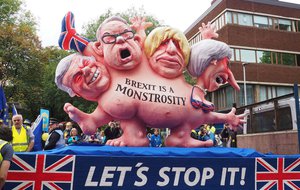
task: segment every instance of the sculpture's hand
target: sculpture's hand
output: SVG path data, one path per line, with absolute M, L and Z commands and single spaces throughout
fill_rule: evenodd
M 204 24 L 203 22 L 201 27 L 199 27 L 200 34 L 201 32 L 202 39 L 207 39 L 218 38 L 219 34 L 218 36 L 218 33 L 216 33 L 216 29 L 215 25 L 210 23 L 209 21 L 206 26 L 205 23 Z
M 142 45 L 143 47 L 143 43 L 146 38 L 146 29 L 154 25 L 153 24 L 152 22 L 146 22 L 146 18 L 144 17 L 137 17 L 139 16 L 132 18 L 130 20 L 132 24 L 130 25 L 132 29 L 134 29 L 136 31 L 137 35 L 139 35 L 141 38 Z
M 136 30 L 138 34 L 140 31 L 144 31 L 148 28 L 154 25 L 153 24 L 152 22 L 146 22 L 146 18 L 144 17 L 140 17 L 136 16 L 136 17 L 130 19 L 130 21 L 132 24 L 130 25 L 132 29 Z
M 239 128 L 238 127 L 242 128 L 243 124 L 246 123 L 246 118 L 248 114 L 249 113 L 245 112 L 242 114 L 238 115 L 234 114 L 236 113 L 236 109 L 235 108 L 231 108 L 233 109 L 227 114 L 227 123 L 231 125 L 228 125 L 232 127 L 230 128 L 235 131 Z

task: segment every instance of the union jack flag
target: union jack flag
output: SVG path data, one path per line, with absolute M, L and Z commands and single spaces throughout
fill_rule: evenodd
M 5 188 L 18 190 L 33 189 L 33 190 L 50 189 L 60 190 L 67 189 L 72 189 L 74 164 L 75 160 L 75 156 L 73 155 L 62 156 L 44 155 L 34 155 L 36 156 L 28 155 L 14 155 L 13 157 L 12 164 L 8 173 Z
M 72 49 L 78 52 L 82 53 L 89 42 L 89 40 L 88 39 L 77 34 L 76 30 L 75 29 L 75 25 L 74 16 L 72 12 L 68 12 L 65 16 L 62 21 L 62 27 L 60 36 L 58 42 L 60 47 L 65 50 L 69 50 Z
M 275 158 L 277 159 L 272 158 L 270 159 L 256 158 L 256 189 L 269 190 L 273 189 L 282 190 L 300 190 L 300 158 L 296 159 L 286 158 Z

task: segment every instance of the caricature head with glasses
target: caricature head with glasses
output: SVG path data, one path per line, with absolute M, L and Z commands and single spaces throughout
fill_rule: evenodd
M 107 33 L 103 35 L 101 39 L 103 43 L 108 44 L 112 44 L 116 43 L 117 39 L 120 37 L 122 37 L 125 41 L 133 38 L 134 36 L 134 32 L 131 30 L 124 30 L 126 31 L 116 34 L 107 34 Z
M 104 63 L 113 68 L 117 70 L 130 70 L 134 68 L 139 65 L 142 60 L 142 46 L 141 37 L 134 33 L 127 21 L 122 18 L 118 16 L 112 16 L 103 21 L 103 22 L 99 27 L 97 31 L 97 41 L 99 45 L 97 48 L 101 53 L 104 59 Z

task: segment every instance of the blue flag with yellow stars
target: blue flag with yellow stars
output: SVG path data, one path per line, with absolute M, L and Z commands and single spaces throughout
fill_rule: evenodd
M 4 124 L 7 126 L 8 126 L 8 116 L 9 118 L 8 111 L 8 106 L 6 100 L 5 93 L 4 95 L 4 90 L 1 84 L 0 86 L 0 119 L 2 119 Z

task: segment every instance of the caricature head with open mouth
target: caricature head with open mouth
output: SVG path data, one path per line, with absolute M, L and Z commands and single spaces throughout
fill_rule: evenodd
M 100 26 L 97 31 L 98 48 L 104 58 L 104 63 L 115 69 L 120 70 L 129 70 L 134 68 L 140 63 L 142 59 L 141 38 L 136 34 L 132 30 L 128 24 L 123 18 L 116 16 L 112 16 L 105 20 Z
M 235 79 L 233 74 L 228 66 L 231 56 L 231 52 L 230 47 L 226 44 L 222 42 L 210 39 L 205 39 L 194 45 L 191 49 L 191 53 L 188 67 L 188 71 L 193 77 L 197 77 L 197 83 L 200 83 L 202 88 L 206 89 L 209 91 L 214 91 L 218 89 L 221 85 L 227 82 L 234 88 L 238 91 L 240 89 Z

